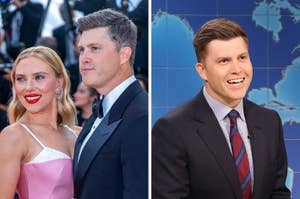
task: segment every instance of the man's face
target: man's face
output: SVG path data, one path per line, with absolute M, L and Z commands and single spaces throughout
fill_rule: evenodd
M 121 66 L 120 58 L 121 53 L 116 50 L 115 43 L 112 41 L 107 32 L 107 27 L 100 27 L 85 31 L 84 31 L 80 37 L 78 45 L 80 54 L 79 58 L 79 62 L 80 70 L 82 77 L 83 81 L 86 85 L 94 88 L 102 94 L 105 94 L 112 89 L 115 85 L 118 78 L 121 74 Z
M 195 66 L 201 78 L 205 81 L 205 87 L 207 91 L 213 98 L 226 105 L 231 107 L 235 107 L 245 95 L 248 89 L 252 79 L 253 74 L 251 61 L 249 56 L 248 47 L 245 41 L 240 37 L 239 37 L 226 41 L 222 40 L 214 40 L 210 42 L 207 46 L 205 60 Z

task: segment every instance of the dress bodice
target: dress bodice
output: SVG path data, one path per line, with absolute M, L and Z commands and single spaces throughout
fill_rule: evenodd
M 42 147 L 42 149 L 38 155 L 32 160 L 30 162 L 24 163 L 21 167 L 20 175 L 17 187 L 17 191 L 20 199 L 67 199 L 73 197 L 73 187 L 72 164 L 72 160 L 69 156 L 64 153 L 54 149 L 45 146 L 34 134 L 28 127 L 23 124 L 21 124 L 26 130 Z

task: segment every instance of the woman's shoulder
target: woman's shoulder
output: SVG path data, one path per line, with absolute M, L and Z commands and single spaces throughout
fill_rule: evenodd
M 20 123 L 18 122 L 11 124 L 3 129 L 0 134 L 1 137 L 12 138 L 17 138 L 15 139 L 21 138 L 20 134 L 23 134 L 24 130 Z
M 0 136 L 0 151 L 5 150 L 5 151 L 10 153 L 15 152 L 21 152 L 22 154 L 23 149 L 26 149 L 26 140 L 23 127 L 18 123 L 14 123 L 6 127 L 1 131 Z

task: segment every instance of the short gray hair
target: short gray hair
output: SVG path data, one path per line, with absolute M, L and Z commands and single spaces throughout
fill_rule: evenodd
M 115 42 L 116 46 L 116 50 L 119 51 L 121 47 L 131 47 L 132 53 L 130 60 L 131 66 L 133 66 L 137 39 L 137 27 L 128 17 L 121 13 L 111 9 L 104 9 L 79 18 L 78 23 L 78 31 L 80 34 L 85 31 L 88 30 L 100 27 L 108 27 L 108 33 L 111 39 Z

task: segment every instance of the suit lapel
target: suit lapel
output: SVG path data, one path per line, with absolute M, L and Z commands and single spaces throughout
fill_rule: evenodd
M 103 119 L 102 121 L 88 141 L 85 146 L 80 157 L 80 160 L 77 167 L 78 171 L 77 175 L 79 179 L 83 177 L 84 174 L 88 168 L 94 158 L 103 145 L 108 139 L 110 137 L 121 121 L 121 119 L 120 119 L 109 124 L 108 122 L 109 114 L 107 114 Z
M 120 96 L 113 105 L 109 112 L 103 119 L 89 140 L 86 144 L 82 152 L 80 159 L 77 166 L 74 170 L 75 182 L 77 182 L 83 178 L 89 167 L 89 166 L 96 155 L 101 149 L 105 143 L 114 132 L 122 120 L 123 115 L 128 105 L 132 100 L 138 93 L 142 92 L 142 89 L 137 81 L 133 82 Z M 77 141 L 76 140 L 75 154 L 76 160 L 78 157 L 78 153 L 82 142 L 90 130 L 94 122 L 95 118 L 89 120 L 80 134 Z
M 250 140 L 252 153 L 254 172 L 254 180 L 253 195 L 255 195 L 255 192 L 259 190 L 261 186 L 262 188 L 261 182 L 263 182 L 262 177 L 263 177 L 265 172 L 265 168 L 269 168 L 265 164 L 265 158 L 268 156 L 264 147 L 266 145 L 264 144 L 267 139 L 264 135 L 263 130 L 263 125 L 260 121 L 259 123 L 256 115 L 258 114 L 255 108 L 256 107 L 251 107 L 252 105 L 249 101 L 245 100 L 244 101 L 244 107 L 245 117 L 247 122 L 248 132 L 252 135 Z
M 195 118 L 198 121 L 199 125 L 197 132 L 209 150 L 214 156 L 217 163 L 223 172 L 225 177 L 226 177 L 231 186 L 233 191 L 238 199 L 242 196 L 241 189 L 237 189 L 240 185 L 236 168 L 233 157 L 230 152 L 229 147 L 227 143 L 221 128 L 212 110 L 204 97 L 203 92 L 202 92 L 196 97 L 195 106 L 195 110 L 199 109 L 200 106 L 202 111 L 195 111 Z
M 96 118 L 92 115 L 87 121 L 79 135 L 76 141 L 75 146 L 74 152 L 73 165 L 73 176 L 75 176 L 77 171 L 77 167 L 78 157 L 81 146 L 84 139 L 90 131 L 94 122 Z
M 135 97 L 140 93 L 143 92 L 143 91 L 138 81 L 135 81 L 125 90 L 117 100 L 112 107 L 110 111 L 109 123 L 118 120 L 123 117 L 123 115 L 128 105 L 133 99 Z

